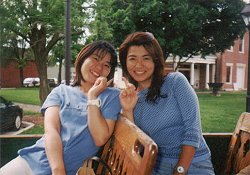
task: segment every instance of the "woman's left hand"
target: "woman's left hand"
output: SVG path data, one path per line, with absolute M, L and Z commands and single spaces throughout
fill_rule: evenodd
M 108 81 L 107 82 L 107 78 L 105 77 L 101 77 L 97 78 L 93 86 L 89 89 L 88 94 L 88 99 L 96 99 L 98 95 L 102 92 L 112 83 L 113 79 L 112 79 Z
M 123 112 L 126 112 L 133 113 L 133 110 L 138 100 L 137 92 L 136 88 L 133 84 L 129 83 L 129 81 L 125 78 L 123 76 L 123 81 L 125 82 L 126 88 L 121 91 L 120 94 L 120 101 L 122 108 Z

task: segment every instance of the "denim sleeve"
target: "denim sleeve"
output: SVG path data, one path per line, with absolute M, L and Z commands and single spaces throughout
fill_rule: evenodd
M 184 135 L 183 144 L 193 146 L 197 148 L 199 146 L 202 134 L 201 127 L 200 114 L 198 98 L 195 92 L 184 75 L 180 73 L 176 73 L 176 75 L 173 86 L 174 91 L 176 99 L 177 99 L 178 105 L 181 112 L 181 116 L 185 127 L 185 131 Z
M 60 106 L 62 103 L 61 96 L 60 91 L 61 93 L 61 85 L 59 86 L 54 88 L 49 95 L 48 95 L 41 108 L 41 112 L 44 116 L 45 111 L 48 107 L 55 106 Z
M 101 109 L 102 114 L 106 119 L 117 120 L 118 117 L 120 112 L 121 108 L 119 97 L 119 93 L 121 93 L 117 90 L 115 90 L 114 87 L 112 91 L 109 91 L 109 94 L 103 94 L 104 98 L 100 99 L 102 100 L 102 104 Z

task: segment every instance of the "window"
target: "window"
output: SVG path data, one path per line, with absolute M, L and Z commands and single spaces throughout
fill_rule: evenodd
M 226 50 L 232 52 L 233 52 L 233 46 L 229 46 L 231 47 Z
M 232 81 L 232 65 L 231 64 L 227 64 L 226 69 L 226 83 L 231 83 Z
M 244 52 L 244 39 L 239 39 L 239 52 Z

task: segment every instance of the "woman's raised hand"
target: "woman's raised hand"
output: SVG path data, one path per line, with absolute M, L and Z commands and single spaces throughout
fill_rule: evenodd
M 112 79 L 108 81 L 107 82 L 107 78 L 105 77 L 101 77 L 97 78 L 93 86 L 89 89 L 88 94 L 88 99 L 96 99 L 98 95 L 102 92 L 112 83 L 113 79 Z
M 125 82 L 126 88 L 122 90 L 121 90 L 120 94 L 119 98 L 120 96 L 120 102 L 122 107 L 122 111 L 125 113 L 133 113 L 133 110 L 138 100 L 137 92 L 135 86 L 133 84 L 129 83 L 127 79 L 123 77 L 123 81 Z

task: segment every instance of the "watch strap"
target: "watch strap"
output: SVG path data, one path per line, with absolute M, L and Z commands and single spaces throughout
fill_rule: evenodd
M 101 102 L 100 99 L 96 98 L 98 99 L 88 100 L 87 102 L 87 106 L 93 105 L 99 107 L 101 106 Z

